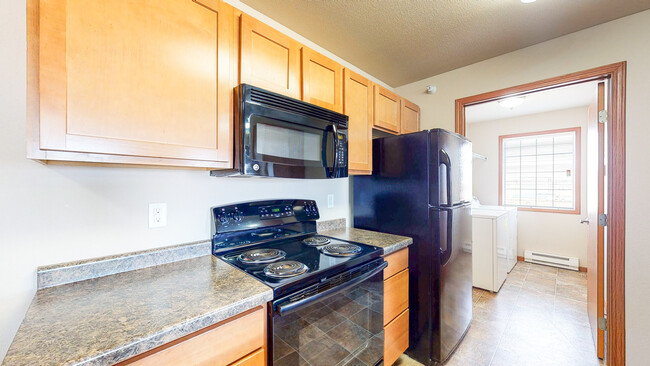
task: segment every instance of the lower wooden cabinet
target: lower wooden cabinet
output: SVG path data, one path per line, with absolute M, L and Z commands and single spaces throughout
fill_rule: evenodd
M 266 330 L 267 316 L 265 306 L 260 306 L 247 312 L 204 329 L 125 361 L 117 365 L 144 366 L 169 366 L 176 365 L 213 366 L 266 366 Z
M 409 346 L 409 310 L 406 309 L 388 324 L 384 328 L 385 333 L 384 336 L 384 364 L 388 366 L 392 365 Z
M 229 366 L 257 366 L 266 365 L 266 353 L 264 349 L 260 349 L 256 351 L 233 363 Z
M 384 281 L 384 325 L 388 324 L 392 320 L 401 313 L 408 308 L 408 300 L 409 278 L 408 267 L 395 275 Z
M 393 364 L 397 359 L 409 347 L 409 280 L 408 257 L 408 247 L 386 256 L 385 259 L 389 266 L 384 271 L 384 365 L 389 366 Z

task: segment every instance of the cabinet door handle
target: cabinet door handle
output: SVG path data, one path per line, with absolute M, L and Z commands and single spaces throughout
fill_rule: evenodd
M 580 219 L 580 224 L 589 224 L 590 221 L 589 218 L 583 218 L 585 219 Z

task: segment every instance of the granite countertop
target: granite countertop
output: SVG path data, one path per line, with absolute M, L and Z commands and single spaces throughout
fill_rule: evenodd
M 384 254 L 390 254 L 406 247 L 412 244 L 413 242 L 412 238 L 397 235 L 346 227 L 348 228 L 338 228 L 330 230 L 319 230 L 319 234 L 332 237 L 343 240 L 351 241 L 380 247 L 384 249 Z
M 119 362 L 270 301 L 273 295 L 272 290 L 260 282 L 211 255 L 206 255 L 194 258 L 38 290 L 3 362 L 2 366 L 33 365 L 107 365 Z
M 271 288 L 210 254 L 210 242 L 206 241 L 145 251 L 43 267 L 38 270 L 38 290 L 1 366 L 44 365 L 111 365 L 192 333 L 272 300 L 273 292 Z M 412 244 L 412 238 L 346 227 L 345 218 L 319 222 L 319 234 L 384 248 L 384 254 L 389 254 Z

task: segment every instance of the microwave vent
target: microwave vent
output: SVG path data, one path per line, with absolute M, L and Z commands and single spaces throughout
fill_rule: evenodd
M 252 87 L 250 89 L 250 100 L 253 102 L 290 112 L 306 115 L 323 120 L 335 123 L 342 128 L 347 128 L 348 124 L 348 116 L 328 110 L 324 108 L 274 93 Z

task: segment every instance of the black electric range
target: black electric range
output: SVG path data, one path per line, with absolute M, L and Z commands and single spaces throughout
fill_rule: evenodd
M 274 200 L 244 203 L 213 208 L 214 227 L 213 246 L 213 254 L 256 278 L 274 289 L 274 294 L 276 298 L 300 288 L 322 281 L 330 276 L 380 257 L 384 251 L 380 248 L 359 243 L 345 241 L 316 234 L 316 220 L 320 216 L 315 201 L 307 200 Z
M 269 200 L 228 205 L 212 208 L 213 220 L 212 252 L 217 257 L 253 276 L 273 289 L 274 298 L 269 307 L 269 348 L 268 360 L 270 365 L 294 365 L 306 362 L 315 364 L 324 362 L 334 365 L 364 365 L 373 366 L 381 363 L 383 356 L 383 269 L 387 266 L 382 257 L 383 249 L 359 243 L 345 241 L 316 234 L 316 221 L 320 216 L 316 202 L 311 200 Z M 337 352 L 324 354 L 313 352 L 326 343 L 326 348 Z

